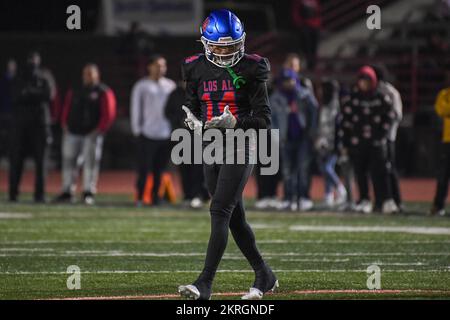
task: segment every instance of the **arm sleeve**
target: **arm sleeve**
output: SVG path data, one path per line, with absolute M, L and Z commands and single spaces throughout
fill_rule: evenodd
M 249 84 L 249 100 L 253 115 L 237 119 L 237 123 L 235 128 L 240 128 L 245 130 L 250 128 L 258 130 L 259 129 L 269 129 L 271 125 L 271 112 L 267 86 L 268 77 L 270 70 L 270 65 L 268 59 L 262 58 L 258 63 L 256 70 L 255 77 Z
M 185 96 L 185 104 L 197 118 L 197 119 L 201 119 L 201 115 L 202 115 L 200 102 L 199 98 L 197 94 L 197 86 L 198 88 L 197 82 L 192 75 L 193 69 L 192 71 L 193 66 L 183 62 L 181 70 L 182 74 L 182 78 L 186 85 Z
M 351 117 L 353 113 L 353 109 L 351 103 L 351 96 L 347 96 L 342 99 L 343 106 L 340 113 L 339 120 L 340 120 L 338 124 L 341 138 L 340 143 L 342 147 L 349 148 L 350 144 L 351 137 L 353 133 L 353 125 L 351 121 Z
M 68 119 L 71 107 L 72 106 L 73 92 L 72 90 L 69 90 L 66 94 L 63 105 L 62 115 L 61 116 L 61 124 L 62 128 L 66 128 L 67 127 Z
M 116 116 L 116 99 L 114 93 L 111 89 L 107 89 L 104 93 L 101 100 L 101 115 L 98 128 L 100 132 L 104 133 L 110 128 L 114 121 Z
M 450 117 L 450 89 L 445 89 L 447 90 L 442 90 L 440 91 L 436 100 L 435 107 L 436 113 L 441 117 Z
M 389 98 L 385 96 L 383 100 L 383 104 L 381 108 L 380 107 L 380 112 L 379 116 L 381 117 L 381 121 L 374 133 L 374 141 L 380 141 L 387 138 L 389 131 L 393 124 L 396 118 L 395 109 L 394 111 L 393 101 Z
M 310 121 L 310 125 L 309 130 L 310 138 L 314 138 L 316 135 L 318 128 L 318 116 L 319 106 L 317 100 L 312 92 L 311 91 L 308 95 L 307 101 L 309 113 Z
M 134 136 L 139 136 L 141 133 L 141 111 L 142 107 L 141 102 L 141 95 L 140 88 L 139 84 L 136 84 L 132 89 L 130 113 L 131 125 L 132 132 Z

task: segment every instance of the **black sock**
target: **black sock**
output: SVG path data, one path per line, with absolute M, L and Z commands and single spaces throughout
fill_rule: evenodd
M 232 215 L 230 223 L 230 228 L 234 239 L 239 248 L 244 255 L 247 259 L 254 270 L 257 271 L 265 268 L 265 264 L 263 259 L 260 254 L 256 244 L 256 240 L 253 232 L 250 226 L 245 219 L 245 213 L 243 208 L 242 201 L 240 201 L 235 208 Z
M 229 218 L 223 215 L 215 214 L 211 214 L 211 233 L 208 245 L 207 253 L 205 261 L 205 265 L 203 270 L 198 280 L 208 281 L 212 281 L 214 277 L 227 245 L 228 238 Z

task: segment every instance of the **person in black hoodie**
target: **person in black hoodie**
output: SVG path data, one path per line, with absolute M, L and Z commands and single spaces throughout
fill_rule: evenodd
M 47 79 L 43 75 L 40 67 L 41 61 L 41 55 L 37 52 L 33 52 L 28 55 L 25 70 L 12 82 L 12 115 L 10 157 L 9 188 L 9 200 L 15 203 L 18 199 L 20 182 L 23 171 L 24 161 L 27 155 L 31 154 L 35 163 L 35 184 L 34 199 L 36 203 L 45 202 L 45 185 L 44 180 L 45 158 L 47 146 L 51 141 L 50 128 L 50 114 L 49 110 L 50 92 L 50 86 Z
M 369 192 L 367 176 L 369 172 L 375 189 L 380 191 L 383 201 L 382 212 L 388 214 L 397 212 L 398 208 L 392 198 L 392 193 L 388 178 L 388 171 L 387 144 L 389 131 L 396 117 L 393 107 L 393 102 L 389 95 L 379 90 L 377 86 L 377 79 L 376 74 L 372 67 L 364 66 L 359 70 L 357 83 L 350 95 L 343 99 L 341 128 L 339 134 L 345 147 L 344 152 L 348 152 L 353 163 L 360 195 L 360 201 L 356 207 L 357 211 L 368 213 L 372 211 L 372 204 L 369 199 Z

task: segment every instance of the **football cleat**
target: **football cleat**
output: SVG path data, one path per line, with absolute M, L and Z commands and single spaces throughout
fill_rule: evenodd
M 261 290 L 253 287 L 250 289 L 248 293 L 241 297 L 242 300 L 260 300 L 263 298 L 264 294 Z M 276 280 L 274 285 L 268 292 L 274 293 L 273 292 L 279 287 L 279 283 L 278 280 Z
M 210 300 L 211 298 L 211 286 L 206 284 L 203 282 L 198 282 L 200 283 L 196 283 L 189 285 L 182 285 L 178 287 L 178 291 L 182 298 L 183 297 L 192 300 Z
M 258 300 L 262 299 L 265 293 L 270 292 L 274 292 L 279 286 L 279 282 L 276 277 L 272 270 L 267 266 L 261 270 L 257 271 L 256 274 L 255 281 L 253 285 L 250 289 L 248 293 L 241 297 L 241 299 L 246 300 Z

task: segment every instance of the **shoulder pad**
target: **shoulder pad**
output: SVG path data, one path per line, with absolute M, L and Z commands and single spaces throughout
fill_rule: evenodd
M 268 81 L 269 77 L 270 69 L 270 63 L 268 59 L 264 57 L 262 57 L 256 54 L 247 54 L 246 53 L 245 58 L 253 67 L 255 80 L 260 81 Z
M 204 57 L 204 54 L 197 54 L 185 58 L 182 63 L 182 79 L 185 81 L 189 80 L 191 77 L 192 70 L 199 60 Z

